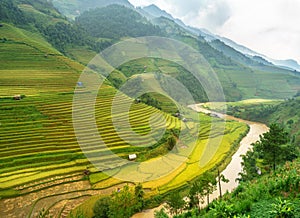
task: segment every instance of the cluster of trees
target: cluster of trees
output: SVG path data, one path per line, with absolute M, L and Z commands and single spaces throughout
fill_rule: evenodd
M 57 22 L 57 23 L 49 25 L 48 26 L 43 24 L 39 25 L 36 25 L 39 30 L 55 48 L 64 53 L 65 53 L 65 49 L 69 46 L 85 46 L 93 50 L 98 52 L 102 50 L 111 45 L 111 42 L 106 40 L 100 40 L 96 41 L 96 39 L 90 36 L 80 25 L 64 22 Z
M 4 22 L 8 22 L 13 23 L 19 25 L 24 25 L 28 22 L 28 18 L 26 18 L 24 14 L 18 7 L 15 2 L 14 2 L 10 0 L 1 0 L 0 3 L 0 21 Z
M 243 172 L 239 175 L 241 176 L 240 181 L 249 181 L 262 174 L 271 172 L 272 170 L 275 171 L 277 166 L 282 164 L 288 161 L 292 161 L 299 156 L 299 151 L 296 145 L 292 143 L 289 134 L 285 131 L 283 127 L 278 124 L 271 124 L 269 132 L 265 133 L 261 136 L 260 135 L 260 140 L 252 144 L 253 149 L 248 151 L 246 155 L 242 156 L 243 160 L 242 167 L 243 165 Z
M 222 198 L 221 189 L 221 181 L 228 182 L 224 175 L 220 175 L 219 170 L 217 175 L 213 174 L 215 173 L 207 172 L 205 173 L 192 183 L 191 187 L 188 190 L 187 195 L 184 199 L 184 195 L 177 191 L 172 192 L 168 197 L 166 201 L 167 206 L 166 206 L 170 214 L 174 215 L 174 217 L 192 217 L 191 212 L 184 214 L 181 212 L 186 211 L 191 211 L 196 210 L 192 213 L 198 214 L 201 210 L 201 205 L 205 204 L 205 198 L 208 205 L 210 202 L 209 196 L 215 191 L 218 184 L 219 186 L 220 194 L 220 198 Z M 156 212 L 155 215 L 156 218 L 163 218 L 168 217 L 164 209 Z
M 143 188 L 141 184 L 138 184 L 133 190 L 127 185 L 120 189 L 116 191 L 110 196 L 105 197 L 100 199 L 95 203 L 93 211 L 94 211 L 94 218 L 129 218 L 135 213 L 139 212 L 143 209 L 145 205 Z
M 59 22 L 52 25 L 46 26 L 40 25 L 42 26 L 38 26 L 40 31 L 44 34 L 50 43 L 61 51 L 63 51 L 67 45 L 73 44 L 76 45 L 81 46 L 85 45 L 90 42 L 89 41 L 83 29 L 82 29 L 78 26 L 63 22 Z
M 152 94 L 146 93 L 141 96 L 140 97 L 140 101 L 150 106 L 157 108 L 157 109 L 162 110 L 161 104 L 158 100 L 151 96 L 151 95 Z

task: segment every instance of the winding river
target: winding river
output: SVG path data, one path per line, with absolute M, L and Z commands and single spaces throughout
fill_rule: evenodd
M 249 125 L 250 129 L 249 133 L 244 137 L 240 143 L 240 146 L 236 153 L 232 156 L 232 160 L 222 173 L 229 181 L 228 183 L 222 183 L 221 185 L 223 194 L 228 191 L 230 192 L 239 185 L 236 179 L 242 170 L 241 164 L 242 160 L 241 155 L 243 155 L 251 148 L 251 144 L 257 141 L 260 135 L 268 131 L 268 127 L 265 124 L 253 122 L 236 118 L 232 116 L 217 113 L 213 112 L 214 114 L 216 114 L 220 117 L 224 118 L 228 120 L 233 120 L 245 123 Z M 134 215 L 132 218 L 154 218 L 154 211 L 162 209 L 163 205 L 152 209 L 146 210 L 140 213 Z M 189 106 L 189 107 L 198 112 L 207 113 L 213 113 L 206 109 L 202 108 L 202 104 L 193 105 Z M 210 201 L 219 197 L 219 188 L 210 196 Z

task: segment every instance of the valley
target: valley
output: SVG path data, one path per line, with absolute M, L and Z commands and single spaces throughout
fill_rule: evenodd
M 238 185 L 235 181 L 241 169 L 241 155 L 268 129 L 264 124 L 281 123 L 291 133 L 291 144 L 299 145 L 299 106 L 300 73 L 296 70 L 284 68 L 254 58 L 239 52 L 213 36 L 187 26 L 156 8 L 136 8 L 125 0 L 116 0 L 108 4 L 104 1 L 86 0 L 82 1 L 4 0 L 0 2 L 0 193 L 0 217 L 11 218 L 48 218 L 52 217 L 91 218 L 96 215 L 94 207 L 100 199 L 117 195 L 128 188 L 131 192 L 141 184 L 143 193 L 143 203 L 140 209 L 132 209 L 125 217 L 129 217 L 143 209 L 152 208 L 162 204 L 174 193 L 186 194 L 198 179 L 210 175 L 216 179 L 216 172 L 221 171 L 230 182 L 221 184 L 230 191 Z M 132 38 L 142 39 L 149 36 L 161 40 L 149 49 L 151 55 L 146 56 L 147 50 L 140 49 L 140 42 L 119 52 L 116 59 L 134 54 L 134 59 L 113 67 L 99 60 L 97 54 L 102 54 Z M 178 58 L 170 48 L 165 39 L 173 40 L 175 45 L 185 45 L 192 50 L 188 55 L 183 47 L 177 46 Z M 216 79 L 212 93 L 207 93 L 208 81 Z M 200 103 L 204 108 L 188 107 L 190 103 Z M 187 59 L 188 66 L 181 65 L 178 57 Z M 215 90 L 221 97 L 210 102 Z M 107 76 L 106 69 L 113 69 Z M 193 58 L 201 55 L 201 61 Z M 259 125 L 253 121 L 266 123 Z M 98 79 L 102 81 L 101 85 L 97 84 Z M 189 69 L 198 73 L 193 75 Z

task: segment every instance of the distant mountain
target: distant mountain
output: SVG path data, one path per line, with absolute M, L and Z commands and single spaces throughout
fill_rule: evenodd
M 51 0 L 53 4 L 60 12 L 66 16 L 71 19 L 76 19 L 74 18 L 78 16 L 85 11 L 92 9 L 98 8 L 105 7 L 112 4 L 117 4 L 125 6 L 130 8 L 134 8 L 134 6 L 130 4 L 131 3 L 126 0 L 108 0 L 110 1 L 104 0 Z
M 172 20 L 174 20 L 173 16 L 165 11 L 160 9 L 160 8 L 153 4 L 150 5 L 142 8 L 142 10 L 144 10 L 146 12 L 154 18 L 160 17 L 164 17 L 168 18 Z
M 173 21 L 178 25 L 187 31 L 196 36 L 200 35 L 204 37 L 205 33 L 198 29 L 191 27 L 188 26 L 183 22 L 179 19 L 174 18 L 172 15 L 163 10 L 156 6 L 156 5 L 153 4 L 142 8 L 139 8 L 139 12 L 140 10 L 141 14 L 146 15 L 147 18 L 151 20 L 161 17 L 163 17 Z M 143 13 L 144 12 L 146 13 Z
M 215 37 L 222 41 L 229 46 L 242 53 L 248 56 L 255 57 L 260 57 L 273 64 L 279 67 L 286 69 L 292 70 L 296 70 L 300 72 L 300 65 L 294 60 L 276 60 L 268 57 L 262 54 L 256 52 L 250 49 L 231 40 L 230 39 L 218 36 Z
M 291 59 L 287 60 L 278 60 L 270 59 L 270 61 L 276 65 L 284 68 L 296 70 L 300 72 L 300 66 L 297 61 Z

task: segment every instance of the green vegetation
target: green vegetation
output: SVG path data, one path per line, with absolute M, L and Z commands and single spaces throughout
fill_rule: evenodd
M 94 206 L 94 210 L 95 218 L 103 218 L 107 217 L 112 218 L 117 218 L 122 217 L 127 218 L 131 217 L 135 213 L 141 211 L 144 207 L 144 192 L 141 183 L 134 187 L 134 191 L 130 189 L 128 185 L 125 186 L 121 189 L 116 190 L 118 191 L 113 192 L 109 198 L 108 196 L 101 198 L 96 202 Z
M 241 173 L 241 181 L 246 181 L 254 178 L 259 174 L 263 174 L 272 170 L 275 172 L 277 165 L 281 165 L 287 161 L 292 161 L 299 156 L 299 146 L 290 142 L 288 134 L 284 129 L 277 124 L 271 124 L 269 132 L 265 133 L 261 136 L 260 135 L 260 140 L 253 144 L 253 149 L 247 152 L 243 157 L 243 173 Z
M 134 37 L 154 35 L 158 36 L 162 33 L 159 28 L 155 26 L 148 21 L 137 12 L 124 6 L 115 5 L 111 5 L 104 8 L 99 8 L 82 13 L 77 19 L 76 17 L 76 23 L 80 24 L 84 29 L 94 37 L 98 38 L 119 39 L 123 37 Z

